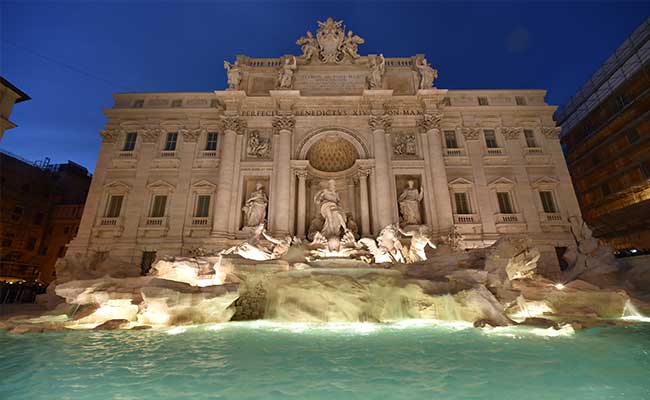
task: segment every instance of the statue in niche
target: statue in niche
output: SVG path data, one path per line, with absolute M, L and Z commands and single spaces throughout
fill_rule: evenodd
M 423 198 L 423 191 L 422 186 L 419 190 L 414 187 L 416 181 L 410 180 L 407 181 L 408 187 L 403 190 L 398 199 L 401 216 L 403 225 L 417 225 L 421 224 L 420 205 L 419 205 Z
M 252 228 L 265 223 L 268 200 L 267 194 L 265 193 L 263 184 L 259 182 L 255 185 L 255 190 L 251 192 L 242 209 L 245 215 L 245 222 L 244 226 L 247 228 Z
M 422 58 L 420 62 L 416 61 L 415 65 L 419 72 L 420 76 L 419 89 L 431 89 L 433 86 L 435 80 L 438 76 L 438 71 L 432 68 L 430 64 L 428 64 L 426 58 Z
M 247 151 L 247 155 L 259 158 L 265 158 L 270 154 L 271 146 L 270 140 L 261 138 L 258 131 L 252 131 L 249 136 Z
M 297 61 L 295 56 L 290 56 L 285 59 L 283 65 L 280 69 L 277 81 L 278 88 L 283 89 L 291 89 L 293 84 L 293 79 L 295 71 L 297 68 Z
M 317 57 L 319 53 L 319 48 L 318 41 L 312 35 L 311 31 L 307 31 L 306 37 L 302 36 L 296 42 L 296 44 L 301 46 L 302 55 L 300 58 L 304 59 L 308 61 L 312 60 L 315 56 Z
M 339 195 L 336 191 L 335 182 L 334 180 L 328 180 L 328 187 L 319 191 L 314 197 L 314 201 L 320 208 L 320 212 L 324 220 L 323 227 L 321 231 L 322 235 L 329 239 L 331 237 L 339 237 L 342 231 L 346 231 L 346 216 L 345 212 L 340 206 L 340 199 Z
M 394 145 L 393 150 L 394 154 L 399 155 L 416 155 L 416 140 L 415 136 L 411 135 L 396 135 L 394 141 Z
M 385 59 L 382 53 L 378 56 L 372 57 L 369 61 L 370 73 L 366 79 L 367 83 L 369 89 L 380 89 L 381 87 L 382 80 L 385 70 Z
M 407 256 L 407 262 L 412 263 L 427 260 L 425 250 L 428 244 L 431 248 L 436 249 L 436 245 L 431 240 L 430 231 L 428 227 L 423 225 L 414 230 L 406 231 L 399 229 L 399 232 L 403 235 L 411 238 L 409 249 Z
M 348 31 L 347 35 L 343 41 L 341 48 L 343 55 L 346 55 L 353 59 L 356 59 L 360 57 L 358 53 L 358 45 L 366 42 L 362 38 L 357 35 L 354 35 L 352 31 Z
M 237 61 L 233 64 L 229 63 L 228 61 L 224 61 L 224 67 L 227 72 L 227 78 L 228 88 L 234 90 L 238 90 L 240 86 L 241 80 L 241 73 Z

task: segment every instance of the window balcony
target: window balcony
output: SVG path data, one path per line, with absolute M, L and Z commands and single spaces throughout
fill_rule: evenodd
M 503 214 L 499 213 L 495 215 L 495 222 L 498 224 L 511 224 L 524 223 L 523 218 L 521 214 Z
M 161 227 L 166 225 L 166 221 L 167 217 L 147 217 L 145 220 L 145 225 L 149 227 Z
M 526 147 L 525 149 L 524 147 L 525 155 L 542 155 L 543 153 L 543 152 L 542 148 L 538 147 Z
M 192 220 L 192 226 L 206 226 L 210 225 L 210 218 L 208 217 L 193 217 Z
M 543 223 L 563 223 L 563 221 L 562 217 L 560 213 L 541 213 L 540 216 L 540 221 Z
M 503 148 L 487 148 L 486 151 L 486 155 L 491 156 L 501 156 L 505 154 L 505 152 Z
M 454 223 L 457 224 L 476 224 L 480 223 L 479 221 L 478 214 L 454 214 Z
M 200 157 L 203 158 L 216 158 L 217 156 L 217 151 L 215 150 L 203 150 L 202 152 L 201 150 Z
M 163 158 L 175 158 L 176 156 L 176 151 L 174 150 L 163 150 L 162 152 L 161 150 L 160 157 Z
M 105 217 L 100 219 L 99 224 L 101 226 L 114 226 L 118 225 L 119 221 L 119 218 L 113 218 Z
M 135 152 L 133 151 L 120 151 L 118 154 L 118 158 L 123 159 L 130 159 L 135 157 Z
M 464 149 L 460 148 L 446 148 L 446 156 L 453 157 L 461 157 L 465 155 L 465 153 Z

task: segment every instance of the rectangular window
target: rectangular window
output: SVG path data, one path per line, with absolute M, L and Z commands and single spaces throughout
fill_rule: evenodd
M 195 217 L 201 218 L 208 217 L 209 215 L 210 197 L 212 196 L 208 195 L 199 195 L 197 199 L 196 211 L 195 212 Z
M 34 220 L 34 224 L 39 225 L 40 225 L 43 223 L 44 219 L 44 214 L 39 212 L 39 213 L 36 214 Z
M 486 145 L 489 148 L 497 148 L 499 147 L 496 139 L 495 131 L 493 130 L 485 130 L 484 133 Z
M 165 214 L 165 212 L 167 197 L 166 195 L 157 195 L 154 196 L 151 210 L 150 217 L 157 218 L 163 217 Z
M 6 238 L 2 240 L 2 247 L 11 247 L 12 243 L 12 239 Z
M 445 106 L 451 106 L 451 102 L 449 97 L 444 97 L 442 100 L 442 105 Z
M 650 161 L 646 161 L 641 164 L 641 171 L 645 178 L 650 179 Z
M 144 101 L 143 99 L 139 99 L 134 101 L 133 106 L 135 108 L 142 108 L 144 103 Z
M 527 105 L 526 100 L 526 98 L 521 96 L 516 96 L 515 95 L 516 105 L 520 106 L 524 106 Z
M 455 131 L 444 131 L 446 146 L 448 148 L 458 148 L 457 140 L 456 139 L 456 135 Z
M 176 100 L 172 100 L 171 105 L 172 108 L 177 108 L 181 107 L 182 103 L 182 100 L 180 99 L 174 99 Z
M 110 197 L 110 198 L 106 208 L 105 217 L 108 218 L 116 218 L 120 216 L 123 199 L 124 196 L 120 195 L 114 195 Z
M 534 132 L 531 130 L 525 129 L 524 132 L 525 139 L 526 141 L 527 147 L 531 148 L 535 148 L 538 147 L 538 146 L 535 139 Z
M 164 150 L 167 151 L 172 151 L 176 150 L 176 146 L 177 142 L 178 134 L 177 132 L 171 132 L 167 134 Z
M 512 214 L 514 213 L 510 197 L 510 194 L 507 192 L 497 192 L 497 197 L 499 206 L 499 210 L 501 214 Z
M 124 141 L 123 151 L 133 151 L 135 147 L 137 138 L 137 133 L 135 132 L 130 132 L 126 134 L 125 143 Z
M 212 108 L 216 108 L 219 104 L 218 100 L 216 99 L 212 99 L 210 103 L 210 107 Z
M 471 214 L 467 193 L 462 192 L 460 193 L 454 193 L 455 202 L 456 206 L 456 213 L 459 214 Z
M 485 106 L 489 105 L 488 102 L 488 98 L 486 97 L 478 97 L 478 104 L 481 106 Z
M 59 247 L 58 256 L 59 258 L 64 257 L 66 252 L 66 248 L 65 246 L 61 246 Z
M 557 211 L 554 200 L 553 195 L 551 191 L 540 191 L 539 193 L 543 208 L 544 212 L 547 213 L 556 213 Z
M 210 151 L 212 151 L 216 150 L 217 146 L 217 136 L 218 136 L 216 132 L 208 132 L 207 137 L 205 150 Z

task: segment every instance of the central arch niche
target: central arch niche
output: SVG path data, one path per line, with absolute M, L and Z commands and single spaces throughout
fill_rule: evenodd
M 339 172 L 351 168 L 359 157 L 357 150 L 351 142 L 337 135 L 326 136 L 321 138 L 310 147 L 306 155 L 306 158 L 314 169 L 325 172 Z

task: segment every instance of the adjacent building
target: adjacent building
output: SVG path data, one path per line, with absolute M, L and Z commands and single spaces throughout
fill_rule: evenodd
M 91 177 L 85 168 L 70 161 L 65 164 L 50 164 L 46 161 L 35 164 L 5 152 L 0 152 L 0 251 L 0 279 L 15 280 L 38 280 L 46 284 L 55 279 L 54 265 L 57 259 L 65 254 L 67 244 L 77 232 L 81 217 L 84 203 L 90 183 Z
M 437 75 L 422 55 L 392 58 L 377 54 L 361 56 L 356 52 L 363 39 L 344 31 L 342 21 L 320 21 L 317 34 L 299 38 L 303 55 L 268 58 L 237 56 L 235 64 L 226 63 L 229 89 L 210 92 L 114 94 L 115 106 L 104 111 L 109 121 L 100 133 L 103 142 L 78 233 L 69 246 L 69 253 L 109 255 L 128 262 L 148 264 L 157 254 L 186 254 L 194 248 L 222 249 L 248 237 L 253 224 L 263 221 L 270 233 L 309 239 L 322 222 L 321 211 L 313 199 L 325 185 L 334 185 L 348 218 L 347 225 L 363 236 L 374 236 L 387 224 L 427 225 L 438 239 L 456 226 L 471 247 L 488 246 L 504 234 L 527 234 L 542 251 L 548 275 L 560 273 L 558 254 L 573 243 L 567 218 L 581 215 L 559 141 L 559 129 L 551 118 L 556 107 L 545 103 L 545 90 L 455 90 L 431 87 Z
M 650 249 L 650 18 L 646 18 L 644 22 L 631 34 L 582 87 L 569 102 L 555 113 L 555 120 L 562 126 L 561 139 L 584 219 L 590 224 L 594 231 L 595 236 L 605 240 L 616 249 L 625 250 Z
M 0 75 L 0 140 L 1 140 L 5 131 L 16 127 L 15 123 L 11 122 L 9 118 L 15 104 L 23 101 L 30 100 L 29 96 L 2 77 Z

